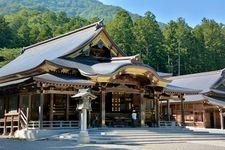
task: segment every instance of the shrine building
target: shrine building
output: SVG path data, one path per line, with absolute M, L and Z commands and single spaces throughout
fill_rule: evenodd
M 19 56 L 6 65 L 0 68 L 0 134 L 11 135 L 16 131 L 25 128 L 54 129 L 69 128 L 79 128 L 79 110 L 77 110 L 77 101 L 71 96 L 77 93 L 79 89 L 91 89 L 91 93 L 97 97 L 91 104 L 92 109 L 88 113 L 88 127 L 127 127 L 131 126 L 131 111 L 135 109 L 138 114 L 138 126 L 143 127 L 158 127 L 164 124 L 172 124 L 169 118 L 171 117 L 170 102 L 171 98 L 176 100 L 180 105 L 179 111 L 180 115 L 180 121 L 177 125 L 184 126 L 184 107 L 185 95 L 199 94 L 200 90 L 195 90 L 188 88 L 181 87 L 170 84 L 171 80 L 165 79 L 169 74 L 157 72 L 151 67 L 143 63 L 139 55 L 131 56 L 126 56 L 122 50 L 120 50 L 110 37 L 103 24 L 102 21 L 95 23 L 67 33 L 35 44 L 24 48 Z M 166 115 L 167 119 L 160 119 L 161 110 L 160 105 L 161 100 L 166 102 Z

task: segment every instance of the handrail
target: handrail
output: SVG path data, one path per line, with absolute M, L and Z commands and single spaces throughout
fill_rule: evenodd
M 29 110 L 29 108 L 27 108 L 27 117 L 25 114 L 22 110 L 21 108 L 19 111 L 19 115 L 20 113 L 19 117 L 20 117 L 22 121 L 25 126 L 26 129 L 28 126 L 28 121 L 29 123 L 28 116 L 29 112 L 28 114 Z
M 20 116 L 24 123 L 27 124 L 27 119 L 24 113 L 23 112 L 22 110 L 20 114 L 22 114 Z
M 176 123 L 176 121 L 161 121 L 159 123 L 161 128 L 162 127 L 172 127 L 177 126 Z
M 43 128 L 79 128 L 79 121 L 73 120 L 69 120 L 71 121 L 43 121 Z M 29 121 L 28 128 L 40 128 L 40 122 L 38 121 Z

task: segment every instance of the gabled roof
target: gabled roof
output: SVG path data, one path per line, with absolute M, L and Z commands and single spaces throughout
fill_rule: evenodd
M 172 82 L 170 84 L 172 85 L 184 87 L 192 89 L 202 90 L 202 93 L 205 93 L 210 91 L 210 90 L 214 85 L 216 83 L 221 79 L 223 70 L 219 70 L 215 71 L 207 72 L 193 74 L 177 76 L 171 77 L 167 79 L 172 80 Z
M 32 45 L 28 47 L 24 48 L 23 53 L 11 62 L 0 69 L 0 78 L 12 74 L 14 74 L 26 71 L 34 68 L 41 64 L 44 60 L 53 60 L 60 57 L 70 54 L 82 48 L 90 43 L 103 29 L 104 28 L 100 25 L 101 23 L 102 22 L 98 22 L 87 26 L 59 36 L 39 43 Z

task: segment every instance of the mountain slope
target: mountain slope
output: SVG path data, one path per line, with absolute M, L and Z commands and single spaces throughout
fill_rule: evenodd
M 96 17 L 103 18 L 107 21 L 112 19 L 115 14 L 123 8 L 109 5 L 105 5 L 97 0 L 0 0 L 0 15 L 5 15 L 12 14 L 17 12 L 21 9 L 23 8 L 30 9 L 34 9 L 34 8 L 45 11 L 46 10 L 51 10 L 57 12 L 58 12 L 62 11 L 67 13 L 68 15 L 73 16 L 78 15 L 87 19 L 93 18 Z M 134 14 L 131 14 L 132 18 L 136 16 L 138 16 Z

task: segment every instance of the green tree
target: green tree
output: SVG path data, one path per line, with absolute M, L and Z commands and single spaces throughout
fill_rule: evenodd
M 12 38 L 12 33 L 10 27 L 9 28 L 8 24 L 3 16 L 0 16 L 0 48 L 6 47 L 10 47 Z
M 201 25 L 195 27 L 194 30 L 194 31 L 196 38 L 204 44 L 204 48 L 201 55 L 203 68 L 203 71 L 210 70 L 214 70 L 224 68 L 225 62 L 225 58 L 224 60 L 225 54 L 225 35 L 223 34 L 224 26 L 225 25 L 221 24 L 218 23 L 213 20 L 211 20 L 204 18 L 202 21 Z
M 175 75 L 184 74 L 188 73 L 195 72 L 195 67 L 198 68 L 198 55 L 199 55 L 196 50 L 198 44 L 196 39 L 194 37 L 192 32 L 192 28 L 186 23 L 184 19 L 180 18 L 178 18 L 176 22 L 174 21 L 170 21 L 166 27 L 164 28 L 163 33 L 165 40 L 165 48 L 167 52 L 168 58 L 168 63 L 167 61 L 168 66 L 168 70 L 174 74 Z
M 4 49 L 0 49 L 0 68 L 8 63 L 15 58 L 20 54 L 21 50 L 20 48 L 15 48 L 11 49 L 7 48 L 2 48 Z
M 17 33 L 18 39 L 19 37 L 19 42 L 18 47 L 22 47 L 30 45 L 30 30 L 31 30 L 29 26 L 27 24 L 24 24 L 18 29 Z
M 44 24 L 40 26 L 39 27 L 39 34 L 37 38 L 38 41 L 43 41 L 47 39 L 49 39 L 53 37 L 52 34 L 52 30 L 48 25 Z
M 134 23 L 133 29 L 133 33 L 135 38 L 135 43 L 134 47 L 135 49 L 135 53 L 140 53 L 143 60 L 146 63 L 160 71 L 166 71 L 166 57 L 163 46 L 163 35 L 157 22 L 154 15 L 150 12 L 146 12 L 144 17 L 139 17 Z
M 38 35 L 40 34 L 39 27 L 40 26 L 34 25 L 32 27 L 31 25 L 30 34 L 30 44 L 34 44 L 38 42 Z
M 64 24 L 69 22 L 71 20 L 66 16 L 68 15 L 64 12 L 59 12 L 57 15 L 57 22 L 60 24 Z
M 118 12 L 115 17 L 112 21 L 108 23 L 107 28 L 112 38 L 119 47 L 120 48 L 128 55 L 132 55 L 134 54 L 132 50 L 134 42 L 134 36 L 132 31 L 133 23 L 133 22 L 128 12 L 124 10 L 122 10 Z
M 77 29 L 81 27 L 89 24 L 89 21 L 85 19 L 78 16 L 74 16 L 74 18 L 73 16 L 67 24 L 65 24 L 65 28 L 66 30 L 64 31 L 71 31 Z

